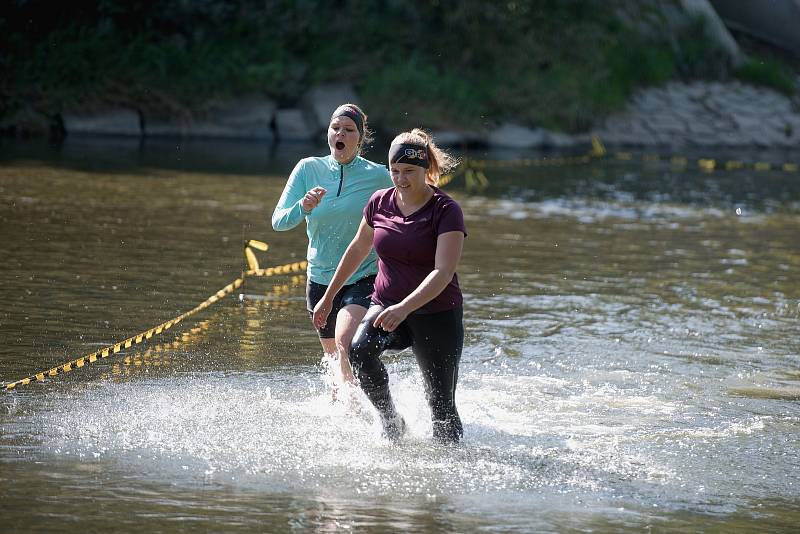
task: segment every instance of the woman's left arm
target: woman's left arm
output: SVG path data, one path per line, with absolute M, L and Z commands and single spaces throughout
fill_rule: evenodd
M 411 313 L 426 304 L 440 294 L 453 278 L 462 252 L 465 235 L 462 231 L 451 231 L 438 235 L 434 268 L 415 290 L 399 303 L 388 307 L 377 316 L 373 324 L 376 328 L 381 327 L 386 331 L 393 331 Z

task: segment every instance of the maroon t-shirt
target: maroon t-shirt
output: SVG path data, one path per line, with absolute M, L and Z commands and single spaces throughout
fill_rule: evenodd
M 434 268 L 437 239 L 440 234 L 455 231 L 466 232 L 463 216 L 460 206 L 451 198 L 439 189 L 434 187 L 434 194 L 424 206 L 406 218 L 395 203 L 395 187 L 374 192 L 364 209 L 365 220 L 374 230 L 373 244 L 378 256 L 378 272 L 372 296 L 373 301 L 384 306 L 397 304 L 415 290 Z M 440 294 L 420 308 L 414 313 L 433 313 L 460 307 L 463 301 L 456 274 Z

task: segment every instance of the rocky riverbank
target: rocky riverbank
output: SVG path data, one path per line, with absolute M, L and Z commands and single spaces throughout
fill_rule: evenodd
M 610 117 L 594 132 L 609 144 L 636 146 L 671 145 L 676 146 L 699 146 L 800 148 L 800 109 L 797 98 L 793 100 L 773 90 L 733 82 L 728 84 L 714 83 L 670 84 L 640 92 L 633 97 L 624 113 Z
M 740 83 L 699 82 L 683 83 L 672 82 L 664 86 L 641 90 L 634 95 L 624 111 L 606 118 L 589 131 L 573 135 L 509 123 L 496 125 L 493 129 L 464 131 L 452 130 L 434 132 L 440 143 L 448 146 L 528 149 L 554 148 L 563 149 L 588 145 L 591 136 L 598 136 L 606 145 L 636 147 L 721 147 L 800 148 L 800 108 L 797 97 L 791 99 L 773 90 Z M 85 110 L 66 110 L 57 117 L 48 118 L 31 110 L 23 110 L 0 125 L 3 130 L 25 135 L 49 135 L 54 131 L 70 137 L 87 136 L 113 136 L 159 138 L 208 138 L 254 140 L 273 143 L 302 142 L 323 138 L 331 110 L 343 102 L 362 102 L 357 93 L 350 85 L 326 85 L 313 88 L 301 100 L 301 107 L 285 109 L 262 97 L 251 97 L 234 101 L 209 103 L 201 115 L 164 118 L 126 107 Z M 371 124 L 381 133 L 392 135 L 393 129 L 374 115 Z
M 721 147 L 800 148 L 800 106 L 797 99 L 791 99 L 775 91 L 740 83 L 694 82 L 690 83 L 670 83 L 662 87 L 641 90 L 635 94 L 624 111 L 607 118 L 586 134 L 571 135 L 540 129 L 533 129 L 510 123 L 502 125 L 483 138 L 489 147 L 528 148 L 562 148 L 588 144 L 591 137 L 596 136 L 608 145 L 626 147 Z M 482 138 L 468 133 L 464 138 L 476 142 Z M 448 131 L 447 138 L 452 139 L 454 134 Z

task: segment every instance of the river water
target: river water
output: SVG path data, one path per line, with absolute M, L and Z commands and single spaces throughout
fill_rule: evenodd
M 588 164 L 555 164 L 551 155 L 546 165 L 488 165 L 489 188 L 470 192 L 458 177 L 445 189 L 463 205 L 469 232 L 458 274 L 465 294 L 466 337 L 457 400 L 465 428 L 464 442 L 455 448 L 433 444 L 418 370 L 408 351 L 386 357 L 391 385 L 411 432 L 399 445 L 381 440 L 372 411 L 356 391 L 332 400 L 329 376 L 303 306 L 303 276 L 248 278 L 243 289 L 147 342 L 66 374 L 0 394 L 0 522 L 5 532 L 204 532 L 582 532 L 795 531 L 800 512 L 800 174 L 778 170 L 702 171 L 647 157 L 597 159 Z M 293 162 L 304 153 L 325 153 L 320 147 L 290 147 L 270 152 L 257 145 L 136 145 L 88 143 L 58 147 L 0 146 L 0 381 L 9 382 L 68 361 L 148 329 L 187 311 L 241 274 L 243 239 L 260 239 L 271 245 L 259 258 L 264 267 L 300 260 L 304 255 L 304 229 L 273 233 L 268 220 Z M 798 162 L 799 154 L 752 155 Z

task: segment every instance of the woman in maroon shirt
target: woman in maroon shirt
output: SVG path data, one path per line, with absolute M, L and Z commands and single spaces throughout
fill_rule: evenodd
M 405 432 L 405 422 L 396 410 L 389 391 L 387 372 L 379 357 L 384 350 L 411 347 L 423 375 L 426 395 L 431 411 L 434 438 L 444 443 L 457 443 L 464 431 L 454 402 L 459 363 L 463 345 L 462 297 L 455 271 L 460 258 L 466 233 L 462 211 L 455 201 L 436 187 L 440 176 L 453 166 L 454 160 L 434 144 L 427 132 L 415 129 L 400 134 L 393 141 L 389 151 L 390 174 L 395 187 L 375 192 L 364 210 L 364 217 L 356 235 L 343 256 L 325 294 L 315 307 L 312 317 L 317 328 L 325 325 L 331 308 L 333 296 L 374 246 L 380 260 L 371 305 L 353 339 L 350 352 L 351 364 L 363 390 L 380 414 L 385 436 L 395 441 Z

